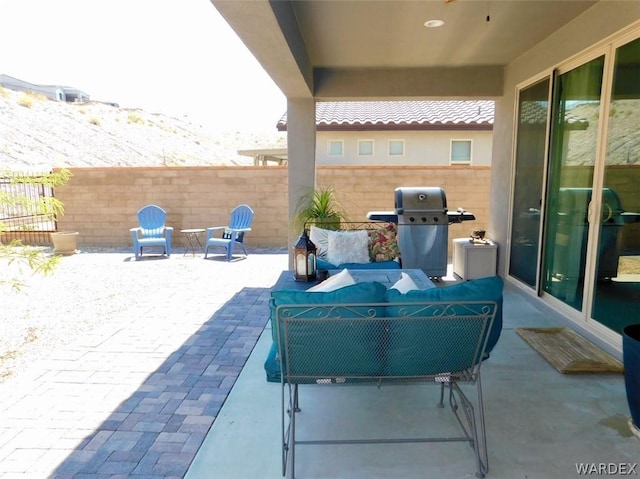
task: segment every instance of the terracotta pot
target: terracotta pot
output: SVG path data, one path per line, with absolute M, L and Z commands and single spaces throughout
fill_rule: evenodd
M 79 235 L 79 232 L 69 231 L 64 231 L 62 232 L 58 232 L 50 233 L 51 239 L 53 243 L 54 249 L 54 253 L 62 255 L 71 255 L 76 253 L 77 245 L 77 239 Z

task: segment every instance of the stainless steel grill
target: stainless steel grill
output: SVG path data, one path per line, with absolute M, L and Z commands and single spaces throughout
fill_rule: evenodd
M 413 268 L 422 269 L 429 277 L 440 277 L 447 274 L 448 222 L 446 196 L 443 189 L 435 187 L 404 187 L 395 189 L 395 209 L 398 220 L 398 242 L 403 268 Z
M 555 247 L 558 252 L 553 267 L 553 276 L 569 279 L 583 279 L 585 266 L 589 225 L 595 220 L 589 218 L 590 205 L 592 200 L 592 188 L 560 188 L 558 196 L 558 221 Z M 601 227 L 598 251 L 598 279 L 610 280 L 618 274 L 619 258 L 621 254 L 621 244 L 623 227 L 629 223 L 640 222 L 640 214 L 623 210 L 619 196 L 612 188 L 602 188 L 602 208 Z
M 372 220 L 397 222 L 398 226 L 398 243 L 403 268 L 420 269 L 433 278 L 439 278 L 446 275 L 447 271 L 448 247 L 448 224 L 476 219 L 474 215 L 463 210 L 449 212 L 447 208 L 446 196 L 444 190 L 438 187 L 401 187 L 395 189 L 395 212 L 370 212 L 367 217 Z

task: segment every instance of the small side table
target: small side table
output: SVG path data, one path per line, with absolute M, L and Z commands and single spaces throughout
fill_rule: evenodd
M 469 238 L 458 238 L 453 240 L 454 245 L 453 258 L 453 272 L 464 280 L 467 280 L 496 275 L 497 251 L 498 245 L 487 239 L 485 243 L 474 243 L 470 242 Z
M 182 234 L 186 237 L 188 244 L 183 255 L 184 257 L 190 250 L 193 256 L 195 256 L 197 248 L 199 252 L 203 252 L 204 250 L 203 246 L 200 240 L 199 236 L 207 230 L 200 228 L 194 228 L 192 229 L 184 229 L 180 230 Z

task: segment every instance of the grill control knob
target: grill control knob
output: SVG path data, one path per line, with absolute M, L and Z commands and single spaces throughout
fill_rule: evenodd
M 425 223 L 427 222 L 427 218 L 426 217 L 422 217 L 421 220 L 424 224 Z
M 439 220 L 439 218 L 438 217 L 435 217 L 434 216 L 433 221 L 437 223 Z
M 409 217 L 409 221 L 413 223 L 415 220 L 415 218 L 413 217 Z

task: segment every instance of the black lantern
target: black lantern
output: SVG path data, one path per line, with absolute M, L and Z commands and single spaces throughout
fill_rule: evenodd
M 310 240 L 306 228 L 294 247 L 294 264 L 295 280 L 300 281 L 311 281 L 315 280 L 317 276 L 316 253 L 316 245 Z

